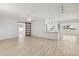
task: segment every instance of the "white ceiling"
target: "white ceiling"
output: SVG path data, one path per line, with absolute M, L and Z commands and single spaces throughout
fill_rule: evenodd
M 8 3 L 6 4 L 0 3 L 0 15 L 5 15 L 3 14 L 8 15 L 12 16 L 10 15 L 18 17 L 23 17 L 23 16 L 27 17 L 28 13 L 29 14 L 34 17 L 52 17 L 50 16 L 55 17 L 60 16 L 60 10 L 61 12 L 60 7 L 61 4 L 51 3 Z M 74 18 L 79 19 L 79 4 L 63 4 L 64 8 L 65 16 L 66 17 L 65 20 L 70 19 L 76 19 Z M 73 16 L 74 16 L 74 17 L 73 18 Z
M 57 8 L 56 5 L 57 4 L 48 3 L 50 4 L 46 3 L 43 4 L 39 3 L 35 3 L 37 4 L 31 3 L 25 3 L 27 4 L 23 3 L 19 3 L 21 4 L 18 3 L 16 4 L 0 4 L 0 11 L 2 12 L 3 11 L 4 12 L 11 13 L 15 14 L 13 13 L 20 15 L 18 16 L 22 15 L 20 16 L 24 15 L 25 17 L 27 14 L 36 15 L 34 16 L 40 15 L 38 16 L 43 15 L 44 17 L 44 13 L 46 15 L 50 14 L 48 15 L 52 15 L 54 11 L 55 13 Z

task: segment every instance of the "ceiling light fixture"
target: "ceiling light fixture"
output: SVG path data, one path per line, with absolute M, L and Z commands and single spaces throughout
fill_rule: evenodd
M 27 16 L 27 22 L 31 22 L 32 18 L 31 20 L 31 15 L 29 13 Z

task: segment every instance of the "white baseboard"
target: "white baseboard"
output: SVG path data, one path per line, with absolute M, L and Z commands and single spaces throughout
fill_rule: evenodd
M 36 36 L 31 36 L 34 37 L 44 39 L 54 40 L 57 41 L 59 39 L 55 39 L 51 38 L 53 39 L 49 38 L 42 37 Z
M 16 37 L 0 37 L 0 40 L 12 39 L 18 38 Z

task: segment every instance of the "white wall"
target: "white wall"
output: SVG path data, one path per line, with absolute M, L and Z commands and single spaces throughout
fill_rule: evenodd
M 1 6 L 0 9 L 0 13 L 1 11 L 0 15 L 1 16 L 5 14 L 8 15 L 6 14 L 10 15 L 13 14 L 17 16 L 17 17 L 20 16 L 18 17 L 26 16 L 28 16 L 26 15 L 30 13 L 31 15 L 36 16 L 35 18 L 35 19 L 32 20 L 32 35 L 35 36 L 46 38 L 53 39 L 57 39 L 58 38 L 58 34 L 56 33 L 49 33 L 45 32 L 45 25 L 44 20 L 46 20 L 41 17 L 44 17 L 45 18 L 49 16 L 49 17 L 53 16 L 51 17 L 55 17 L 57 18 L 53 20 L 60 21 L 60 22 L 63 21 L 74 21 L 72 20 L 76 21 L 75 20 L 79 21 L 79 4 L 77 5 L 72 5 L 71 3 L 70 7 L 68 4 L 64 5 L 64 9 L 65 7 L 64 11 L 64 15 L 62 16 L 63 15 L 59 15 L 61 14 L 60 5 L 61 4 L 33 4 L 35 5 L 31 4 L 27 4 L 19 5 L 21 4 L 17 5 L 17 4 L 12 5 L 8 4 L 10 5 L 0 5 Z M 17 23 L 18 25 L 17 21 L 18 23 L 17 19 L 3 16 L 2 18 L 0 17 L 0 39 L 3 39 L 12 37 L 16 37 L 18 34 L 18 30 L 17 27 L 18 27 Z M 27 20 L 19 18 L 19 21 L 25 22 Z M 36 17 L 39 17 L 40 15 L 40 18 L 36 18 Z
M 10 17 L 12 18 L 9 17 L 5 17 L 3 18 L 4 17 L 0 18 L 0 40 L 10 38 L 18 37 L 18 22 L 21 21 L 23 20 L 18 20 L 15 18 Z M 41 19 L 37 18 L 33 20 L 32 21 L 32 35 L 35 36 L 43 38 L 53 39 L 57 39 L 57 33 L 49 33 L 45 32 L 45 20 L 41 18 L 39 18 Z M 25 22 L 25 20 L 22 21 Z M 38 19 L 38 20 L 37 21 L 37 19 Z
M 0 18 L 0 40 L 4 39 L 13 38 L 17 37 L 18 33 L 17 28 L 17 20 L 15 18 L 5 17 L 4 18 Z
M 56 33 L 51 33 L 45 32 L 45 20 L 41 18 L 35 18 L 37 19 L 33 19 L 32 22 L 32 36 L 41 37 L 42 38 L 53 39 L 57 39 L 58 38 L 58 34 Z

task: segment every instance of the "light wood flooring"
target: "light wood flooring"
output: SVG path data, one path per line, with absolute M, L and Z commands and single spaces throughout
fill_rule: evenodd
M 25 38 L 22 39 L 24 40 L 20 39 L 12 39 L 0 40 L 0 56 L 78 56 L 79 54 L 79 46 L 78 42 L 63 41 L 61 40 L 57 41 L 53 40 L 44 39 L 33 37 L 27 37 Z

